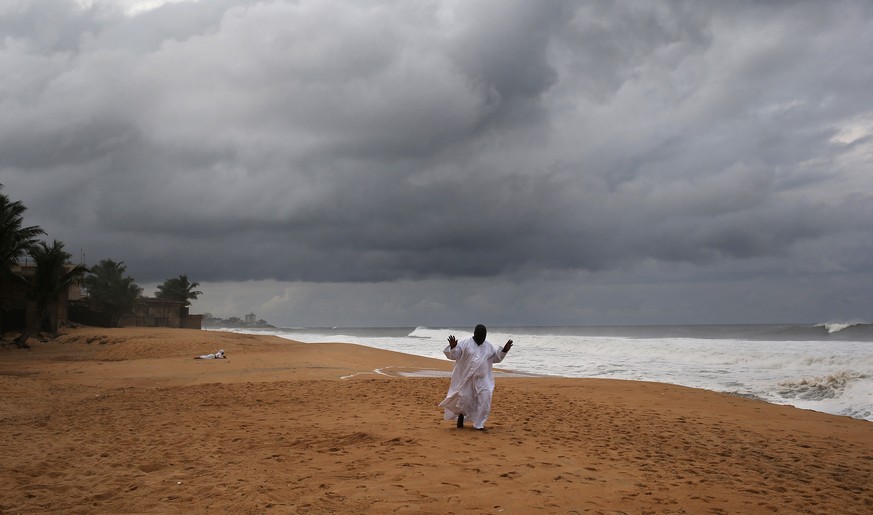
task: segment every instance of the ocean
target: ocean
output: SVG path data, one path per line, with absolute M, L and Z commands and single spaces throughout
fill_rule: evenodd
M 489 327 L 487 339 L 495 345 L 503 345 L 507 339 L 514 339 L 513 350 L 499 367 L 516 373 L 577 378 L 603 378 L 660 382 L 729 393 L 800 408 L 873 421 L 873 324 L 824 323 L 815 325 L 722 325 L 585 327 Z M 459 338 L 470 336 L 472 328 L 395 327 L 391 328 L 321 328 L 221 329 L 252 334 L 267 334 L 309 343 L 344 342 L 446 360 L 442 352 L 450 333 Z

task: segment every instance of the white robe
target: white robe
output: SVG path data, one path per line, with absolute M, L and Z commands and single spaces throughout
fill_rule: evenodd
M 217 352 L 218 353 L 197 356 L 195 359 L 224 359 L 225 355 L 224 354 L 224 350 L 221 350 Z
M 448 359 L 455 361 L 450 385 L 446 399 L 439 404 L 444 408 L 444 420 L 455 419 L 460 413 L 472 422 L 475 428 L 483 428 L 491 409 L 491 399 L 495 384 L 492 372 L 492 364 L 501 362 L 507 354 L 497 349 L 487 340 L 478 346 L 472 337 L 458 342 L 453 350 L 449 345 L 443 351 Z

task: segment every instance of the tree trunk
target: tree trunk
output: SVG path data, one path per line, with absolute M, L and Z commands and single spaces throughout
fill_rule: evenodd
M 28 301 L 26 305 L 25 324 L 21 334 L 15 342 L 18 348 L 25 348 L 29 349 L 30 347 L 26 342 L 33 333 L 37 332 L 42 319 L 41 315 L 38 311 L 36 302 L 32 301 Z
M 57 301 L 46 304 L 44 315 L 41 317 L 42 323 L 42 329 L 50 334 L 52 338 L 56 337 L 58 332 L 58 314 L 59 306 Z

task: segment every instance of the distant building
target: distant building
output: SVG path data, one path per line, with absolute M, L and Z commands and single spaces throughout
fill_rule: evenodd
M 122 317 L 119 326 L 158 327 L 201 329 L 203 316 L 198 314 L 193 315 L 188 313 L 188 308 L 180 301 L 148 297 L 140 297 L 135 304 L 131 313 Z
M 203 327 L 210 328 L 275 328 L 264 320 L 260 319 L 255 320 L 256 316 L 254 313 L 246 314 L 243 319 L 233 316 L 226 318 L 219 318 L 215 317 L 210 313 L 204 313 L 202 321 Z

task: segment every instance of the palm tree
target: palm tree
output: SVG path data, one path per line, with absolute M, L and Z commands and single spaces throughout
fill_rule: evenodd
M 98 265 L 91 267 L 84 283 L 91 301 L 97 309 L 109 315 L 112 327 L 117 327 L 122 316 L 131 312 L 136 301 L 143 290 L 135 283 L 133 277 L 125 276 L 126 268 L 123 262 L 115 262 L 109 258 L 100 261 Z
M 45 233 L 39 226 L 22 227 L 22 215 L 27 208 L 19 201 L 12 202 L 6 194 L 0 193 L 0 334 L 2 334 L 3 313 L 9 310 L 11 305 L 7 296 L 11 284 L 16 283 L 27 286 L 22 276 L 14 271 L 20 259 L 26 255 L 36 244 L 40 235 Z M 0 190 L 4 186 L 0 184 Z
M 87 269 L 82 265 L 71 265 L 69 261 L 72 255 L 64 250 L 64 244 L 55 239 L 51 245 L 41 242 L 30 250 L 30 255 L 35 263 L 34 273 L 23 275 L 30 287 L 29 296 L 35 307 L 34 316 L 28 318 L 27 326 L 17 341 L 19 346 L 26 346 L 26 340 L 36 330 L 43 330 L 56 335 L 58 327 L 57 307 L 60 300 L 70 287 L 80 283 L 83 275 Z
M 19 259 L 26 255 L 30 249 L 37 245 L 37 237 L 45 233 L 39 226 L 22 227 L 22 215 L 27 208 L 19 201 L 12 202 L 6 194 L 0 193 L 0 273 L 0 281 L 10 276 Z M 0 184 L 0 190 L 4 186 Z
M 198 298 L 204 292 L 193 290 L 200 285 L 196 282 L 190 283 L 186 275 L 182 274 L 178 278 L 166 279 L 163 284 L 158 286 L 158 290 L 155 295 L 158 298 L 180 301 L 185 308 L 190 307 L 190 301 Z

